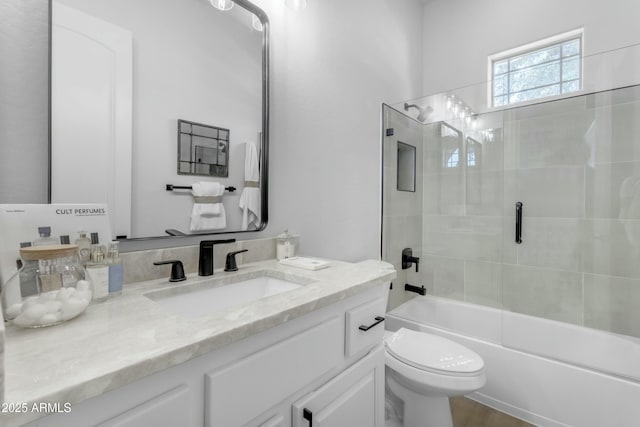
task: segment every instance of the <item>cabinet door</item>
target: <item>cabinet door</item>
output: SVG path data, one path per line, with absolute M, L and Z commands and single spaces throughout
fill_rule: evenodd
M 113 427 L 166 426 L 189 425 L 190 414 L 184 409 L 188 407 L 188 400 L 190 396 L 186 386 L 180 386 L 143 404 L 131 409 L 124 413 L 103 423 L 99 424 L 99 427 Z
M 228 427 L 244 425 L 315 380 L 340 365 L 343 360 L 344 348 L 344 320 L 341 314 L 307 330 L 237 362 L 218 370 L 205 374 L 206 411 L 205 427 Z
M 349 427 L 358 426 L 383 427 L 384 423 L 384 348 L 379 346 L 367 356 L 317 390 L 311 393 L 294 403 L 293 408 L 293 427 Z

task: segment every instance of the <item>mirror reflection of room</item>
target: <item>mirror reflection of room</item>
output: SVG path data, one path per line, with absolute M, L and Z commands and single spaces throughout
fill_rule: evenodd
M 263 33 L 255 25 L 256 16 L 239 5 L 228 11 L 219 10 L 206 1 L 54 0 L 52 8 L 52 202 L 108 203 L 110 209 L 114 236 L 129 238 L 167 236 L 169 229 L 184 233 L 229 232 L 261 229 L 259 191 L 243 189 L 259 187 L 260 160 L 246 159 L 247 145 L 253 145 L 258 156 L 262 153 L 263 133 Z M 194 209 L 203 195 L 192 191 L 195 183 L 201 188 L 219 185 L 222 191 L 204 195 L 218 198 L 203 210 Z M 214 221 L 202 221 L 203 212 L 220 212 L 221 207 L 226 214 L 225 219 L 216 213 Z M 258 168 L 258 177 L 245 185 L 245 175 L 254 173 L 253 164 Z M 77 181 L 77 176 L 92 176 L 90 180 Z M 66 166 L 74 158 L 74 169 Z M 201 213 L 200 218 L 193 217 L 196 210 Z M 155 19 L 148 19 L 150 9 Z M 175 191 L 166 191 L 169 184 Z

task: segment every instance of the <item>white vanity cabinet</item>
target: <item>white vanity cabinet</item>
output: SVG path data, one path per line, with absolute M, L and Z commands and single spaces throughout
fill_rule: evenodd
M 344 324 L 340 316 L 336 316 L 297 335 L 248 357 L 225 368 L 206 374 L 205 394 L 206 398 L 206 410 L 205 427 L 234 426 L 241 426 L 245 425 L 268 410 L 341 364 L 343 360 L 343 334 Z
M 292 427 L 351 427 L 355 426 L 384 427 L 384 373 L 385 363 L 383 346 L 377 346 L 375 350 L 317 390 L 308 394 L 293 404 L 293 412 Z
M 71 413 L 50 415 L 30 423 L 31 427 L 77 426 L 140 427 L 202 427 L 283 427 L 295 426 L 306 427 L 312 425 L 302 416 L 305 408 L 313 413 L 313 426 L 333 427 L 352 426 L 384 427 L 384 353 L 382 342 L 384 322 L 375 319 L 385 314 L 387 285 L 381 285 L 206 354 L 72 406 Z

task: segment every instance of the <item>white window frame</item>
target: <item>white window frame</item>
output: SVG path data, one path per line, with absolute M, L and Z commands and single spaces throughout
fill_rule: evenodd
M 559 34 L 540 40 L 488 56 L 487 69 L 488 76 L 487 93 L 487 104 L 489 108 L 508 108 L 515 105 L 519 105 L 538 101 L 544 99 L 570 96 L 578 93 L 582 90 L 584 79 L 584 69 L 582 59 L 584 56 L 584 29 L 580 28 Z M 498 61 L 517 56 L 575 39 L 580 38 L 580 63 L 579 90 L 568 93 L 564 93 L 518 102 L 508 103 L 498 106 L 494 106 L 493 88 L 493 64 Z M 558 83 L 561 84 L 562 80 Z

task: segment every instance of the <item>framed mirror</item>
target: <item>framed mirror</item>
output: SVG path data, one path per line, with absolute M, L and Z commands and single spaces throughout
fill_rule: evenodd
M 259 231 L 265 228 L 268 220 L 269 87 L 269 21 L 262 10 L 246 0 L 235 0 L 232 10 L 218 10 L 207 0 L 51 0 L 51 203 L 108 203 L 114 238 L 143 239 L 196 234 L 214 234 Z M 202 212 L 223 212 L 225 221 L 193 221 L 199 204 Z M 194 192 L 196 188 L 218 191 L 199 199 Z
M 223 177 L 228 177 L 229 148 L 230 130 L 222 128 L 182 120 L 178 120 L 178 156 L 177 173 L 181 175 L 189 175 Z

